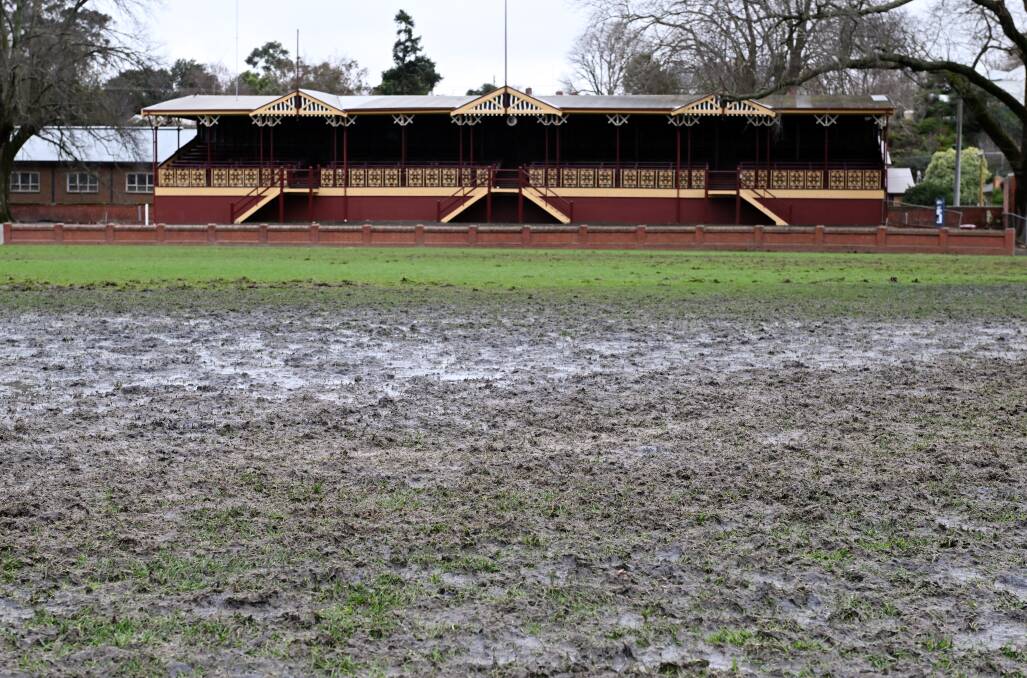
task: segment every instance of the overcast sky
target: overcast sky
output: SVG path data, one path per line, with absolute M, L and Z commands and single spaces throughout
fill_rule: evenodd
M 435 91 L 440 94 L 463 94 L 470 88 L 503 77 L 503 0 L 240 0 L 240 64 L 253 47 L 275 39 L 294 52 L 296 30 L 300 29 L 301 55 L 306 62 L 337 56 L 354 58 L 367 68 L 369 84 L 378 85 L 381 72 L 391 66 L 391 51 L 395 38 L 394 15 L 402 8 L 412 15 L 427 55 L 434 59 L 444 79 Z M 537 93 L 552 93 L 560 88 L 560 79 L 568 73 L 567 53 L 574 39 L 584 27 L 588 16 L 574 0 L 510 0 L 510 84 L 534 88 Z M 144 19 L 157 54 L 170 62 L 179 58 L 192 58 L 204 63 L 222 63 L 231 71 L 235 71 L 235 0 L 165 0 Z

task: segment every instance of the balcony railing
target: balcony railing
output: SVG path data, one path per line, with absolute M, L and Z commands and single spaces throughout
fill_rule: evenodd
M 735 191 L 739 189 L 767 190 L 880 190 L 884 188 L 884 169 L 856 164 L 809 165 L 796 163 L 765 166 L 742 164 L 735 170 L 711 170 L 706 164 L 677 168 L 664 165 L 531 165 L 511 172 L 524 174 L 522 184 L 549 189 L 600 189 Z M 439 188 L 454 189 L 496 186 L 498 166 L 481 164 L 471 165 L 441 164 L 409 165 L 363 163 L 302 168 L 292 163 L 269 166 L 168 164 L 158 169 L 158 186 L 168 188 L 240 188 L 251 189 L 276 186 L 293 189 L 350 188 Z
M 167 188 L 257 188 L 284 184 L 285 188 L 302 189 L 321 188 L 449 188 L 474 187 L 488 185 L 493 167 L 488 165 L 405 165 L 363 164 L 319 166 L 311 168 L 302 168 L 292 164 L 269 166 L 221 165 L 167 165 L 159 169 L 159 186 Z

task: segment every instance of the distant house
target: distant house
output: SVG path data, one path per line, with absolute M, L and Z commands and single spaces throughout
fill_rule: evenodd
M 10 183 L 10 202 L 14 218 L 20 221 L 78 223 L 139 222 L 143 220 L 144 205 L 151 203 L 153 196 L 153 132 L 148 126 L 120 131 L 107 127 L 48 128 L 27 142 L 16 157 Z M 158 162 L 162 162 L 195 137 L 195 129 L 175 127 L 159 129 Z
M 916 185 L 916 182 L 911 168 L 899 167 L 889 167 L 887 170 L 887 193 L 889 202 L 901 202 L 903 196 L 908 189 Z

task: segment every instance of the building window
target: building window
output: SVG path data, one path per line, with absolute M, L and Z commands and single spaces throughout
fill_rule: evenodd
M 98 177 L 93 174 L 81 172 L 71 173 L 67 175 L 67 193 L 98 193 Z
M 40 190 L 40 174 L 37 172 L 12 172 L 10 180 L 10 191 L 16 193 L 38 193 Z
M 153 173 L 144 172 L 142 173 L 130 173 L 126 174 L 126 193 L 153 193 Z

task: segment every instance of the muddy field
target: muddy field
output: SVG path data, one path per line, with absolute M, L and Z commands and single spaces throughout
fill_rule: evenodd
M 857 672 L 1015 674 L 1027 670 L 1027 321 L 1004 317 L 823 317 L 811 312 L 714 312 L 700 301 L 668 305 L 518 298 L 394 303 L 195 304 L 180 290 L 174 304 L 116 304 L 97 291 L 92 309 L 53 308 L 44 300 L 0 306 L 0 675 L 559 675 L 748 673 L 849 675 Z

